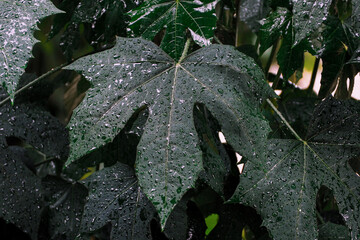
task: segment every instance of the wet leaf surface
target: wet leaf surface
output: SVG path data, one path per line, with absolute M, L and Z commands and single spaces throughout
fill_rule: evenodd
M 339 239 L 350 240 L 351 238 L 349 233 L 349 229 L 345 226 L 337 224 L 331 223 L 332 222 L 327 222 L 325 223 L 320 225 L 319 228 L 319 240 L 341 240 Z
M 31 161 L 26 154 L 26 150 L 17 146 L 12 146 L 7 148 L 0 148 L 0 217 L 9 222 L 14 224 L 22 230 L 30 235 L 33 240 L 37 239 L 37 234 L 40 220 L 41 210 L 43 204 L 42 197 L 42 191 L 40 179 L 35 176 L 25 165 L 24 162 Z
M 292 0 L 293 6 L 293 25 L 295 34 L 294 41 L 294 46 L 298 44 L 305 38 L 309 36 L 312 32 L 318 30 L 319 26 L 326 18 L 329 13 L 329 9 L 332 1 L 330 0 L 309 0 L 305 1 L 301 0 Z
M 6 137 L 16 137 L 32 146 L 49 157 L 56 157 L 54 158 L 65 160 L 69 152 L 68 144 L 69 146 L 68 132 L 62 124 L 54 117 L 52 115 L 41 108 L 31 104 L 22 104 L 12 107 L 8 104 L 1 107 L 0 110 L 0 119 L 1 123 L 0 134 L 0 146 L 5 147 L 6 143 Z
M 126 28 L 130 19 L 126 12 L 139 5 L 142 1 L 127 0 L 123 1 L 115 0 L 94 0 L 90 1 L 84 0 L 66 0 L 59 3 L 59 8 L 67 12 L 66 13 L 55 17 L 53 28 L 49 36 L 53 37 L 64 29 L 62 33 L 60 44 L 68 60 L 78 56 L 75 50 L 81 48 L 84 39 L 93 46 L 96 50 L 101 49 L 101 45 L 112 45 L 116 35 L 126 37 Z
M 259 36 L 261 45 L 260 48 L 260 54 L 262 54 L 278 40 L 281 35 L 283 35 L 285 30 L 291 22 L 291 15 L 288 9 L 280 7 L 279 7 L 274 11 L 266 18 L 260 21 L 261 27 L 260 26 Z
M 2 0 L 0 3 L 1 12 L 0 13 L 0 65 L 1 63 L 0 71 L 1 85 L 5 86 L 13 102 L 14 99 L 14 93 L 20 77 L 24 72 L 28 60 L 32 55 L 31 51 L 36 40 L 33 35 L 33 32 L 39 19 L 52 14 L 59 13 L 60 11 L 54 7 L 50 0 L 34 0 L 30 1 L 22 0 Z
M 67 166 L 79 158 L 113 140 L 123 127 L 134 111 L 145 106 L 149 109 L 149 115 L 143 135 L 138 146 L 136 169 L 140 185 L 148 197 L 156 207 L 160 216 L 163 227 L 171 211 L 187 190 L 193 186 L 202 167 L 202 153 L 198 144 L 198 137 L 193 121 L 193 108 L 195 103 L 203 103 L 220 123 L 223 132 L 235 150 L 246 156 L 258 158 L 267 144 L 263 141 L 269 130 L 267 123 L 257 108 L 261 99 L 265 99 L 273 93 L 264 80 L 260 69 L 252 59 L 227 46 L 212 45 L 188 56 L 183 62 L 177 64 L 153 43 L 139 39 L 118 39 L 116 46 L 110 50 L 80 59 L 68 67 L 79 71 L 95 86 L 87 92 L 86 98 L 75 112 L 69 126 L 71 133 L 71 151 Z M 240 126 L 235 132 L 234 126 Z
M 349 164 L 349 160 L 360 155 L 359 138 L 360 138 L 359 123 L 360 105 L 355 101 L 342 101 L 328 98 L 315 109 L 305 141 L 278 139 L 273 139 L 268 146 L 268 157 L 261 162 L 248 160 L 238 188 L 231 200 L 233 202 L 241 202 L 256 208 L 264 220 L 263 225 L 267 227 L 275 239 L 314 239 L 318 238 L 315 210 L 316 202 L 316 195 L 322 184 L 333 191 L 340 213 L 343 217 L 347 226 L 350 230 L 352 239 L 359 239 L 360 199 L 360 180 Z
M 183 51 L 186 40 L 187 30 L 188 29 L 194 41 L 201 46 L 206 46 L 210 44 L 210 40 L 213 36 L 216 25 L 215 6 L 216 0 L 182 1 L 176 0 L 154 0 L 145 2 L 140 6 L 129 13 L 131 17 L 130 26 L 131 29 L 136 36 L 141 36 L 146 39 L 151 40 L 159 33 L 161 29 L 165 28 L 165 34 L 161 43 L 160 47 L 173 58 L 177 60 L 179 59 Z
M 259 21 L 265 17 L 266 17 L 270 10 L 269 1 L 263 0 L 244 0 L 240 2 L 239 12 L 240 16 L 240 20 L 245 22 L 250 28 L 252 30 L 255 32 L 259 31 L 260 26 Z
M 80 231 L 84 233 L 91 232 L 99 229 L 109 223 L 111 223 L 111 230 L 110 239 L 150 239 L 150 221 L 156 217 L 156 211 L 139 187 L 134 171 L 128 166 L 121 163 L 118 163 L 109 168 L 105 168 L 93 174 L 84 181 L 89 191 L 84 210 Z
M 68 152 L 68 138 L 67 131 L 61 123 L 47 112 L 42 109 L 31 104 L 21 104 L 13 107 L 8 104 L 0 107 L 0 152 L 1 166 L 0 170 L 1 186 L 1 217 L 6 220 L 14 224 L 24 231 L 28 233 L 33 239 L 37 239 L 37 233 L 40 220 L 40 212 L 43 205 L 40 178 L 36 177 L 35 172 L 35 165 L 34 159 L 30 155 L 35 152 L 25 147 L 30 144 L 34 149 L 43 153 L 48 157 L 53 157 L 57 159 L 66 159 Z M 9 144 L 13 141 L 21 143 L 19 144 Z M 1 96 L 5 96 L 4 91 L 0 91 Z M 60 160 L 59 165 L 62 165 Z
M 261 26 L 259 34 L 260 42 L 261 43 L 260 52 L 261 54 L 265 52 L 268 48 L 272 46 L 276 43 L 278 39 L 281 39 L 281 45 L 277 55 L 277 60 L 280 67 L 280 70 L 285 80 L 289 79 L 296 71 L 302 72 L 304 57 L 304 51 L 307 50 L 312 53 L 314 53 L 307 41 L 302 41 L 294 46 L 294 37 L 296 32 L 293 25 L 294 17 L 288 9 L 279 7 L 273 12 L 265 19 L 260 22 Z
M 48 205 L 48 211 L 45 217 L 49 225 L 49 232 L 51 239 L 56 239 L 60 238 L 67 239 L 75 239 L 80 227 L 81 219 L 86 197 L 88 193 L 87 189 L 79 183 L 71 183 L 57 177 L 48 176 L 41 180 L 44 191 L 45 199 Z
M 319 93 L 319 98 L 325 98 L 335 90 L 338 84 L 344 83 L 348 77 L 354 77 L 357 73 L 357 71 L 352 71 L 351 66 L 347 66 L 343 63 L 348 62 L 348 64 L 357 64 L 356 60 L 357 56 L 357 49 L 359 42 L 359 38 L 349 25 L 341 22 L 338 18 L 333 17 L 329 17 L 325 23 L 326 28 L 323 34 L 325 40 L 322 48 L 320 51 L 320 55 L 323 62 L 323 66 L 324 70 L 322 71 L 321 86 Z M 343 75 L 347 77 L 342 77 Z

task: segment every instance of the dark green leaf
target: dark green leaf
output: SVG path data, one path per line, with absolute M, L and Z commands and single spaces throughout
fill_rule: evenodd
M 0 217 L 9 222 L 13 223 L 22 230 L 30 235 L 33 240 L 37 239 L 37 236 L 40 219 L 41 209 L 43 205 L 42 198 L 41 184 L 40 179 L 35 176 L 24 164 L 24 162 L 29 162 L 25 149 L 17 146 L 12 146 L 5 149 L 0 148 Z
M 236 192 L 232 198 L 232 202 L 241 202 L 255 207 L 264 219 L 263 225 L 267 227 L 275 239 L 314 239 L 318 238 L 315 209 L 316 203 L 316 195 L 321 186 L 324 185 L 333 191 L 339 210 L 351 232 L 352 239 L 358 239 L 360 235 L 359 231 L 360 227 L 359 221 L 360 217 L 360 180 L 349 164 L 349 160 L 360 155 L 360 124 L 358 120 L 360 116 L 360 107 L 358 101 L 340 101 L 328 98 L 319 105 L 314 112 L 312 121 L 305 141 L 274 139 L 268 146 L 268 158 L 258 162 L 248 161 Z
M 338 19 L 330 16 L 326 22 L 326 28 L 323 34 L 324 40 L 323 48 L 320 52 L 320 55 L 323 62 L 323 68 L 321 82 L 321 87 L 319 93 L 319 98 L 324 98 L 334 91 L 338 83 L 338 79 L 342 80 L 341 84 L 346 84 L 346 80 L 348 76 L 352 77 L 356 75 L 357 72 L 354 72 L 349 68 L 344 69 L 344 64 L 353 56 L 356 60 L 356 49 L 358 46 L 359 39 L 356 35 L 348 25 L 343 23 Z M 346 77 L 341 78 L 344 73 Z
M 109 168 L 105 168 L 93 174 L 84 181 L 89 191 L 88 199 L 85 205 L 80 231 L 85 233 L 97 230 L 109 223 L 112 224 L 110 239 L 149 239 L 150 233 L 150 221 L 156 217 L 156 211 L 152 205 L 143 193 L 138 185 L 138 182 L 132 169 L 128 166 L 121 163 L 118 163 Z
M 163 29 L 165 28 L 165 34 L 160 46 L 161 48 L 173 58 L 177 60 L 179 59 L 183 51 L 186 40 L 186 30 L 189 30 L 194 41 L 201 46 L 206 46 L 210 44 L 210 40 L 213 36 L 216 23 L 215 8 L 216 0 L 183 1 L 175 0 L 154 0 L 152 1 L 145 1 L 141 6 L 130 12 L 131 20 L 130 27 L 136 36 L 141 36 L 146 39 L 151 40 Z
M 62 34 L 60 44 L 66 56 L 70 59 L 74 58 L 74 51 L 82 47 L 84 39 L 94 47 L 97 49 L 102 47 L 97 45 L 112 44 L 116 36 L 126 36 L 126 29 L 128 22 L 130 19 L 126 12 L 139 5 L 142 1 L 130 0 L 94 0 L 90 1 L 86 0 L 72 0 L 68 1 L 64 1 L 58 6 L 67 13 L 56 17 L 53 26 L 51 33 L 52 38 L 64 28 L 65 30 Z
M 329 10 L 332 0 L 306 0 L 308 1 L 300 0 L 292 0 L 293 6 L 293 22 L 294 34 L 295 36 L 293 45 L 295 46 L 300 43 L 303 39 L 307 37 L 314 31 L 318 29 L 320 24 L 325 20 L 329 12 Z
M 285 29 L 291 24 L 291 15 L 289 11 L 285 8 L 277 8 L 276 11 L 272 12 L 267 18 L 261 21 L 260 22 L 261 26 L 259 34 L 260 42 L 261 43 L 260 50 L 260 54 L 262 54 L 278 40 L 280 36 L 284 34 Z
M 0 119 L 1 123 L 0 134 L 0 146 L 5 144 L 5 137 L 16 137 L 32 146 L 49 157 L 54 157 L 58 159 L 66 159 L 69 150 L 67 146 L 69 143 L 67 130 L 65 128 L 60 122 L 49 113 L 36 106 L 29 104 L 21 104 L 14 107 L 7 105 L 0 107 Z
M 277 55 L 277 59 L 282 75 L 285 80 L 289 79 L 296 71 L 302 72 L 304 63 L 304 52 L 307 47 L 304 41 L 294 47 L 293 46 L 293 29 L 291 25 L 289 25 L 285 33 L 281 46 Z
M 351 16 L 352 26 L 356 32 L 359 37 L 360 33 L 360 1 L 354 0 L 352 0 L 352 14 Z
M 319 228 L 319 240 L 348 240 L 352 239 L 350 237 L 349 230 L 346 226 L 332 223 L 331 222 L 327 222 L 325 223 L 320 225 Z
M 200 175 L 200 179 L 202 179 L 215 191 L 221 196 L 223 196 L 224 190 L 224 181 L 230 170 L 230 160 L 229 160 L 225 149 L 218 138 L 217 133 L 222 130 L 219 125 L 213 117 L 212 117 L 210 112 L 206 109 L 204 105 L 196 105 L 194 108 L 194 120 L 196 129 L 200 139 L 200 146 L 203 152 L 203 166 L 205 171 Z
M 274 95 L 264 80 L 262 71 L 252 59 L 227 46 L 212 45 L 189 56 L 181 63 L 176 63 L 154 44 L 143 39 L 125 39 L 119 38 L 115 47 L 107 51 L 80 59 L 68 67 L 82 72 L 94 87 L 89 90 L 86 98 L 75 112 L 69 126 L 71 133 L 71 155 L 68 160 L 67 165 L 79 158 L 113 140 L 136 109 L 147 106 L 149 110 L 149 115 L 142 138 L 139 142 L 136 166 L 140 184 L 145 193 L 157 208 L 163 227 L 171 211 L 187 190 L 193 186 L 202 167 L 202 153 L 198 144 L 198 138 L 193 121 L 193 108 L 195 103 L 203 103 L 220 123 L 223 132 L 234 149 L 244 156 L 261 157 L 266 144 L 263 140 L 269 131 L 267 124 L 257 107 L 261 100 Z M 235 132 L 233 126 L 239 126 Z
M 239 14 L 241 21 L 243 21 L 249 26 L 252 31 L 256 32 L 260 29 L 260 25 L 259 21 L 265 17 L 266 17 L 270 10 L 269 1 L 267 0 L 242 0 L 240 3 L 239 10 Z
M 33 31 L 36 27 L 36 23 L 42 18 L 48 15 L 60 12 L 60 11 L 56 9 L 50 1 L 46 0 L 34 0 L 30 1 L 22 0 L 2 0 L 0 3 L 1 12 L 0 13 L 0 61 L 1 65 L 0 72 L 0 85 L 5 86 L 13 102 L 14 98 L 14 93 L 20 77 L 24 72 L 28 59 L 33 56 L 31 53 L 32 47 L 36 41 L 33 35 Z
M 49 232 L 52 240 L 53 239 L 66 236 L 66 239 L 75 239 L 75 238 L 80 226 L 82 213 L 85 202 L 85 199 L 88 193 L 86 188 L 78 183 L 71 183 L 59 178 L 48 176 L 42 180 L 42 185 L 45 192 L 46 200 L 49 206 L 49 212 L 46 219 L 49 223 Z

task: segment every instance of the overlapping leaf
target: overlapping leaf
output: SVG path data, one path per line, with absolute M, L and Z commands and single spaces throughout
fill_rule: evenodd
M 239 12 L 240 20 L 246 22 L 249 27 L 254 31 L 256 32 L 259 30 L 260 26 L 259 21 L 265 17 L 266 17 L 270 10 L 269 1 L 263 0 L 244 0 L 240 2 Z
M 0 13 L 0 67 L 0 84 L 6 86 L 8 92 L 13 102 L 14 99 L 14 93 L 20 77 L 24 72 L 28 59 L 32 56 L 31 51 L 36 40 L 33 35 L 33 31 L 36 27 L 36 23 L 42 18 L 48 15 L 56 13 L 61 11 L 56 9 L 50 1 L 46 0 L 34 0 L 30 1 L 24 0 L 2 0 L 0 3 L 1 12 Z
M 154 44 L 143 39 L 126 39 L 118 38 L 115 47 L 107 51 L 80 59 L 68 67 L 79 71 L 94 85 L 88 92 L 86 98 L 75 112 L 69 126 L 71 133 L 71 153 L 67 165 L 79 158 L 113 140 L 136 109 L 145 106 L 150 110 L 143 135 L 138 146 L 136 167 L 140 185 L 148 197 L 156 207 L 160 216 L 163 227 L 171 211 L 187 190 L 193 186 L 202 167 L 202 153 L 198 144 L 198 139 L 193 120 L 193 108 L 195 103 L 203 103 L 220 123 L 223 132 L 234 148 L 244 156 L 256 158 L 263 156 L 262 150 L 267 145 L 263 140 L 269 131 L 268 125 L 256 107 L 261 100 L 273 94 L 263 78 L 263 73 L 252 59 L 227 46 L 212 45 L 202 49 L 189 56 L 182 63 L 176 63 L 165 53 Z
M 32 172 L 27 168 L 35 169 L 33 159 L 30 158 L 29 153 L 30 152 L 19 146 L 7 146 L 7 138 L 12 137 L 31 145 L 36 149 L 48 156 L 56 158 L 66 158 L 68 151 L 68 137 L 65 129 L 60 122 L 48 113 L 32 105 L 18 105 L 12 108 L 9 104 L 0 107 L 0 159 L 1 163 L 0 172 L 1 185 L 0 198 L 0 217 L 14 224 L 27 233 L 34 239 L 36 239 L 40 218 L 41 208 L 43 205 L 40 179 Z M 0 96 L 4 95 L 2 90 L 0 88 Z
M 150 221 L 156 217 L 156 211 L 152 205 L 143 193 L 138 185 L 137 180 L 133 171 L 130 167 L 121 163 L 118 163 L 113 166 L 95 173 L 84 181 L 89 190 L 89 194 L 88 199 L 85 205 L 80 232 L 91 232 L 99 229 L 109 223 L 112 224 L 110 239 L 150 239 Z
M 302 41 L 294 47 L 295 43 L 294 42 L 295 32 L 293 24 L 293 17 L 290 12 L 290 11 L 285 8 L 277 8 L 277 10 L 271 13 L 268 18 L 261 21 L 261 26 L 259 35 L 261 44 L 260 51 L 262 53 L 271 46 L 282 36 L 282 43 L 277 55 L 277 60 L 279 64 L 281 73 L 286 80 L 291 77 L 294 72 L 298 70 L 302 71 L 304 55 L 304 50 L 313 51 L 309 46 L 308 42 Z
M 85 35 L 88 41 L 92 46 L 96 46 L 97 43 L 107 44 L 112 42 L 116 36 L 126 36 L 126 29 L 128 22 L 130 19 L 126 12 L 139 5 L 143 1 L 125 0 L 95 0 L 89 1 L 79 0 L 78 1 L 70 0 L 61 2 L 59 8 L 65 10 L 67 14 L 60 15 L 55 18 L 51 36 L 53 36 L 58 33 L 64 28 L 66 29 L 62 34 L 61 42 L 60 44 L 68 58 L 71 59 L 78 56 L 73 56 L 75 50 L 81 46 L 81 25 L 85 23 Z
M 139 7 L 130 12 L 131 20 L 130 27 L 136 36 L 141 36 L 146 39 L 151 40 L 165 27 L 165 34 L 161 43 L 160 47 L 174 59 L 179 59 L 183 51 L 186 40 L 186 30 L 189 30 L 195 42 L 201 46 L 206 46 L 210 44 L 210 40 L 213 36 L 214 30 L 216 25 L 215 6 L 217 0 L 182 1 L 178 0 L 156 0 L 152 1 L 146 1 Z
M 88 192 L 86 188 L 78 183 L 74 183 L 68 182 L 62 179 L 50 176 L 48 176 L 42 180 L 42 185 L 45 192 L 46 200 L 49 204 L 48 214 L 46 216 L 46 220 L 49 225 L 49 232 L 52 239 L 58 239 L 66 237 L 66 239 L 75 239 L 80 227 L 81 217 L 85 202 L 86 197 Z
M 0 148 L 0 217 L 14 224 L 22 230 L 30 235 L 33 240 L 37 239 L 38 229 L 40 220 L 41 208 L 43 205 L 40 179 L 35 176 L 23 163 L 29 160 L 24 148 L 12 146 L 5 149 Z
M 324 21 L 329 13 L 329 9 L 332 1 L 330 0 L 306 0 L 308 1 L 300 0 L 292 0 L 293 6 L 293 25 L 295 33 L 294 42 L 293 44 L 294 46 L 300 43 L 303 39 L 307 37 L 314 31 L 318 29 L 320 24 Z
M 359 229 L 360 209 L 360 179 L 352 169 L 348 162 L 351 159 L 360 155 L 360 127 L 359 123 L 360 109 L 359 103 L 355 101 L 340 101 L 329 98 L 320 104 L 314 112 L 313 119 L 308 131 L 306 141 L 273 139 L 268 146 L 268 158 L 262 162 L 249 160 L 245 166 L 245 170 L 239 186 L 231 201 L 244 203 L 254 206 L 262 216 L 264 220 L 263 224 L 267 227 L 275 239 L 316 239 L 318 235 L 315 210 L 317 192 L 323 184 L 333 191 L 341 214 L 350 230 L 352 239 L 358 239 L 360 235 Z

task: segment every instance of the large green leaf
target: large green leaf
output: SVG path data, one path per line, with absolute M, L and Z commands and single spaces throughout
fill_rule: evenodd
M 332 0 L 306 0 L 308 1 L 300 0 L 292 0 L 293 6 L 293 25 L 295 33 L 294 42 L 294 46 L 300 43 L 303 39 L 307 37 L 314 31 L 318 29 L 320 24 L 325 20 L 329 12 L 329 10 Z
M 351 232 L 352 239 L 358 239 L 360 235 L 360 180 L 349 164 L 349 160 L 360 155 L 360 126 L 359 122 L 360 112 L 359 101 L 340 101 L 329 98 L 321 103 L 314 111 L 312 122 L 308 130 L 306 140 L 272 139 L 268 146 L 268 157 L 262 161 L 255 161 L 249 160 L 245 166 L 245 170 L 240 181 L 240 185 L 231 200 L 233 202 L 241 202 L 255 207 L 264 219 L 263 225 L 267 227 L 275 239 L 317 239 L 318 235 L 315 210 L 317 193 L 322 185 L 326 186 L 333 191 L 339 210 Z
M 113 140 L 136 109 L 146 106 L 149 110 L 149 117 L 145 125 L 145 129 L 138 147 L 136 167 L 140 185 L 159 212 L 163 227 L 171 211 L 187 190 L 193 186 L 202 167 L 202 154 L 198 142 L 198 138 L 193 119 L 193 108 L 195 103 L 203 103 L 220 123 L 223 132 L 234 149 L 243 155 L 252 158 L 261 158 L 266 145 L 264 139 L 269 131 L 267 123 L 257 108 L 261 100 L 274 94 L 264 80 L 262 72 L 253 60 L 229 46 L 212 45 L 189 55 L 182 63 L 177 63 L 154 44 L 146 40 L 118 38 L 115 48 L 80 59 L 67 68 L 79 70 L 94 86 L 87 92 L 87 96 L 75 112 L 69 126 L 71 133 L 71 153 L 67 165 L 79 158 Z
M 32 57 L 31 50 L 36 40 L 33 35 L 33 31 L 36 27 L 36 23 L 42 18 L 50 14 L 61 12 L 56 9 L 50 1 L 46 0 L 34 0 L 30 1 L 24 0 L 0 0 L 0 6 L 1 10 L 0 15 L 0 61 L 1 65 L 0 72 L 0 84 L 6 87 L 12 101 L 14 100 L 14 93 L 20 77 L 24 72 L 28 59 Z
M 183 51 L 186 40 L 186 30 L 189 30 L 195 42 L 201 46 L 206 46 L 210 44 L 210 40 L 213 36 L 216 24 L 215 7 L 217 0 L 181 1 L 183 0 L 155 0 L 151 1 L 146 1 L 139 7 L 130 12 L 131 20 L 130 27 L 136 36 L 141 36 L 146 39 L 151 40 L 163 29 L 165 28 L 165 34 L 160 46 L 166 52 L 175 59 L 179 59 Z
M 93 174 L 84 181 L 89 190 L 89 194 L 88 199 L 85 205 L 80 231 L 85 233 L 97 230 L 109 223 L 112 225 L 110 239 L 149 239 L 150 231 L 150 221 L 156 217 L 156 211 L 152 205 L 143 193 L 139 186 L 133 170 L 128 166 L 121 163 L 118 163 L 109 168 L 105 168 L 100 171 Z

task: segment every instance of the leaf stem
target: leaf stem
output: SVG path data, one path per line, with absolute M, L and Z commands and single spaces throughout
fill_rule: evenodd
M 279 41 L 279 38 L 273 45 L 269 58 L 269 59 L 264 70 L 264 71 L 266 74 L 266 75 L 268 79 L 269 71 L 269 70 L 273 61 L 278 45 Z
M 57 159 L 58 158 L 52 157 L 48 158 L 45 159 L 45 160 L 38 162 L 35 164 L 34 163 L 34 167 L 37 167 L 43 164 L 51 162 Z
M 318 69 L 320 58 L 316 58 L 315 61 L 312 73 L 310 82 L 309 86 L 307 90 L 308 92 L 312 92 L 314 85 L 314 84 L 316 77 Z
M 281 73 L 280 66 L 279 68 L 276 75 L 274 80 L 273 83 L 272 87 L 274 90 L 277 89 L 277 85 L 278 85 Z
M 295 137 L 297 139 L 300 141 L 304 142 L 305 141 L 301 139 L 301 138 L 291 126 L 281 113 L 273 104 L 269 99 L 266 100 L 267 102 L 270 106 L 276 113 L 281 119 L 288 128 L 292 133 Z
M 185 44 L 185 46 L 182 54 L 180 58 L 178 63 L 180 63 L 184 60 L 187 55 L 188 49 L 189 51 L 190 42 L 191 42 L 190 38 L 188 38 Z
M 34 85 L 45 78 L 54 73 L 58 71 L 69 64 L 70 63 L 65 63 L 58 66 L 59 67 L 54 68 L 37 78 L 21 88 L 14 93 L 14 97 L 25 90 Z M 4 105 L 7 101 L 11 100 L 10 96 L 0 102 L 0 106 Z

